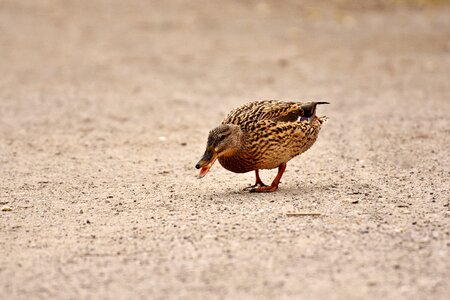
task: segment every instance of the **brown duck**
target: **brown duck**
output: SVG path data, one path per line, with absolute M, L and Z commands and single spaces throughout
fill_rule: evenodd
M 273 100 L 251 102 L 232 110 L 219 126 L 210 131 L 205 152 L 195 168 L 200 169 L 199 177 L 205 177 L 217 158 L 224 168 L 233 172 L 240 173 L 255 171 L 256 177 L 256 184 L 247 188 L 251 192 L 273 192 L 277 190 L 281 178 L 286 168 L 286 162 L 309 149 L 317 139 L 322 123 L 326 121 L 327 117 L 317 117 L 315 113 L 317 104 L 330 104 L 326 102 L 288 102 Z M 259 169 L 272 169 L 278 167 L 278 173 L 270 186 L 265 185 L 259 177 Z

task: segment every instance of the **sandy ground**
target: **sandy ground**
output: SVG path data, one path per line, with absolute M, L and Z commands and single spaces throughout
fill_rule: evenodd
M 385 1 L 349 2 L 340 0 L 336 6 L 328 2 L 184 1 L 0 1 L 0 207 L 13 209 L 0 212 L 0 299 L 433 299 L 446 299 L 450 293 L 450 116 L 450 10 L 449 6 L 386 5 Z M 277 194 L 249 194 L 241 189 L 254 182 L 253 174 L 232 174 L 216 164 L 206 178 L 198 180 L 194 166 L 203 152 L 208 131 L 217 125 L 230 109 L 245 102 L 258 99 L 327 100 L 333 104 L 319 108 L 319 114 L 329 117 L 314 148 L 289 163 Z M 286 212 L 313 211 L 323 214 L 317 217 L 287 217 Z M 262 178 L 269 183 L 277 171 L 263 171 Z

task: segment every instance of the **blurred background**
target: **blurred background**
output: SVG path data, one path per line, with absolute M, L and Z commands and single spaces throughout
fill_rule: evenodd
M 344 128 L 354 128 L 355 132 L 340 137 L 347 144 L 365 140 L 372 147 L 380 147 L 375 137 L 368 140 L 368 134 L 375 130 L 388 139 L 390 132 L 385 127 L 399 128 L 399 122 L 413 135 L 417 120 L 427 118 L 416 114 L 423 111 L 431 113 L 437 127 L 444 116 L 443 107 L 448 108 L 449 20 L 449 1 L 429 0 L 407 0 L 265 1 L 129 1 L 0 1 L 0 62 L 1 132 L 6 136 L 19 129 L 33 137 L 52 134 L 59 139 L 71 139 L 74 144 L 97 144 L 99 148 L 86 147 L 83 151 L 110 151 L 111 142 L 119 148 L 126 142 L 136 145 L 136 151 L 151 145 L 153 158 L 159 156 L 160 138 L 196 146 L 188 150 L 196 151 L 210 128 L 215 127 L 230 109 L 251 100 L 274 99 L 309 101 L 320 100 L 332 102 L 336 129 L 341 136 Z M 55 153 L 61 152 L 62 144 L 47 141 L 47 147 L 53 147 Z M 392 158 L 401 164 L 412 165 L 400 156 Z M 369 121 L 378 122 L 366 127 L 358 125 Z M 325 114 L 332 107 L 323 108 Z
M 0 0 L 0 204 L 12 209 L 0 213 L 0 289 L 6 298 L 148 298 L 148 294 L 161 298 L 290 298 L 299 296 L 321 299 L 447 299 L 449 292 L 449 244 L 448 219 L 450 146 L 450 3 L 444 0 L 400 0 L 198 1 L 38 0 L 34 1 Z M 330 101 L 331 105 L 320 107 L 318 114 L 330 117 L 315 147 L 288 165 L 280 193 L 258 197 L 241 193 L 239 189 L 253 181 L 253 174 L 234 175 L 216 166 L 204 180 L 196 180 L 194 166 L 204 149 L 207 135 L 231 109 L 246 102 L 265 99 Z M 325 214 L 323 218 L 286 219 L 285 211 L 317 210 Z M 268 171 L 263 178 L 275 175 Z
M 186 105 L 194 105 L 197 109 L 214 107 L 215 115 L 206 119 L 206 128 L 218 122 L 217 116 L 221 116 L 233 106 L 254 99 L 278 98 L 283 99 L 319 99 L 345 101 L 351 97 L 358 98 L 358 105 L 373 101 L 389 86 L 396 83 L 398 93 L 409 93 L 423 100 L 427 88 L 445 88 L 447 77 L 431 78 L 446 71 L 449 46 L 448 35 L 448 2 L 436 0 L 403 0 L 269 1 L 159 1 L 4 1 L 0 3 L 0 35 L 2 99 L 9 99 L 14 94 L 14 105 L 36 106 L 32 113 L 59 107 L 59 113 L 45 116 L 46 120 L 63 125 L 75 116 L 61 119 L 65 106 L 70 114 L 82 114 L 94 109 L 102 117 L 118 107 L 129 109 L 126 118 L 138 117 L 151 109 L 161 111 L 154 125 L 181 126 L 190 119 L 185 115 Z M 55 96 L 59 92 L 67 93 L 65 100 Z

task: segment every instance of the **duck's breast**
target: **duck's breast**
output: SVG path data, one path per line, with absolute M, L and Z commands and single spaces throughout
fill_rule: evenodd
M 238 173 L 244 173 L 255 170 L 255 162 L 252 158 L 251 156 L 248 156 L 243 153 L 236 153 L 235 155 L 227 157 L 221 157 L 218 159 L 221 165 L 226 169 L 233 172 Z

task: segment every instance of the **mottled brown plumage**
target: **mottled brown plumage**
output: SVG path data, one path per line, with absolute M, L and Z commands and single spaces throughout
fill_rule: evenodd
M 316 117 L 315 112 L 317 104 L 324 104 L 328 102 L 310 102 L 306 103 L 294 102 L 287 102 L 271 100 L 248 103 L 231 111 L 218 127 L 210 132 L 205 153 L 196 167 L 201 168 L 200 177 L 204 176 L 217 158 L 223 167 L 233 172 L 240 173 L 255 171 L 256 175 L 256 182 L 250 191 L 259 192 L 270 192 L 276 190 L 280 179 L 286 167 L 286 162 L 309 149 L 317 139 L 320 128 L 326 117 Z M 271 186 L 264 185 L 259 177 L 258 169 L 271 169 L 279 167 L 279 172 Z

